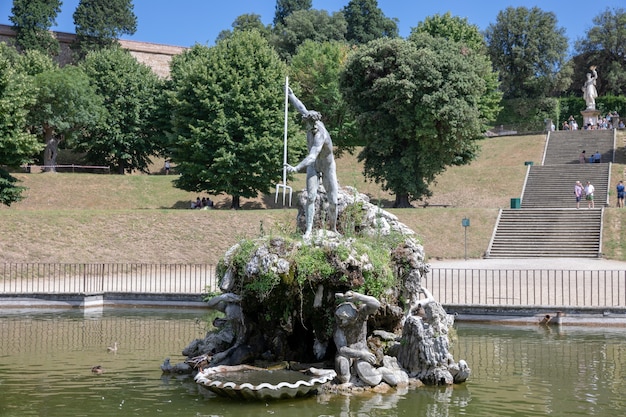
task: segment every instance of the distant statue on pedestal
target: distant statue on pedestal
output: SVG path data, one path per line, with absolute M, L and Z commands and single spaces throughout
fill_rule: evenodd
M 596 83 L 597 77 L 596 66 L 591 66 L 590 68 L 591 72 L 586 75 L 587 79 L 582 89 L 584 98 L 586 103 L 586 108 L 596 110 L 596 104 L 595 100 L 598 95 L 596 88 Z
M 597 74 L 596 70 L 597 66 L 591 66 L 590 69 L 591 72 L 586 75 L 587 78 L 585 83 L 582 88 L 583 94 L 586 104 L 586 109 L 581 111 L 581 115 L 583 116 L 583 127 L 586 129 L 594 128 L 598 125 L 600 113 L 596 108 L 596 99 L 598 95 L 596 87 Z
M 320 175 L 328 198 L 329 210 L 329 216 L 332 231 L 336 232 L 337 214 L 338 184 L 332 142 L 330 135 L 321 119 L 321 114 L 313 110 L 307 110 L 303 103 L 295 96 L 292 90 L 288 88 L 288 99 L 301 114 L 307 129 L 307 146 L 310 153 L 296 166 L 287 165 L 287 170 L 291 173 L 306 170 L 307 176 L 306 230 L 304 235 L 306 239 L 311 235 L 315 213 L 315 205 Z

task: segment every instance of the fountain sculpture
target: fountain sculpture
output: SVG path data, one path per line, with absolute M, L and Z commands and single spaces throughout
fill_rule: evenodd
M 290 89 L 286 88 L 289 100 L 302 115 L 307 128 L 308 155 L 295 167 L 285 165 L 289 172 L 307 171 L 307 189 L 300 194 L 297 224 L 304 235 L 272 234 L 251 240 L 243 240 L 228 250 L 217 266 L 221 293 L 208 301 L 210 307 L 223 313 L 224 317 L 214 321 L 215 329 L 204 338 L 193 341 L 182 353 L 188 357 L 187 364 L 163 365 L 164 371 L 182 371 L 190 366 L 199 369 L 195 380 L 218 394 L 232 397 L 264 399 L 306 395 L 333 381 L 336 389 L 347 390 L 385 386 L 407 386 L 412 380 L 431 385 L 448 385 L 465 381 L 471 372 L 465 361 L 455 362 L 449 351 L 449 333 L 453 320 L 422 284 L 429 267 L 424 261 L 424 252 L 413 231 L 398 221 L 397 217 L 370 203 L 368 197 L 349 187 L 340 188 L 337 182 L 332 142 L 318 112 L 306 108 Z M 325 230 L 326 219 L 330 219 L 330 230 Z M 287 370 L 275 373 L 276 365 Z
M 469 377 L 470 369 L 464 361 L 455 362 L 449 351 L 449 333 L 453 320 L 422 283 L 429 266 L 424 261 L 424 252 L 413 232 L 392 214 L 370 203 L 368 197 L 348 186 L 338 192 L 338 233 L 319 228 L 307 239 L 292 236 L 270 235 L 251 240 L 243 240 L 229 249 L 218 265 L 221 293 L 208 300 L 210 307 L 222 312 L 224 316 L 214 321 L 215 328 L 202 339 L 193 340 L 184 350 L 189 367 L 179 363 L 165 371 L 183 371 L 188 368 L 197 368 L 196 381 L 219 394 L 232 397 L 265 399 L 305 395 L 321 388 L 344 390 L 381 386 L 405 386 L 415 381 L 431 385 L 449 385 L 463 382 Z M 314 222 L 321 225 L 326 202 L 324 189 L 320 186 L 316 200 L 318 216 Z M 306 230 L 306 190 L 300 196 L 298 220 L 302 231 Z M 259 383 L 229 380 L 235 371 L 240 379 L 242 371 L 251 381 L 254 369 L 262 374 Z M 276 367 L 287 369 L 297 380 L 288 380 L 285 374 L 274 372 Z

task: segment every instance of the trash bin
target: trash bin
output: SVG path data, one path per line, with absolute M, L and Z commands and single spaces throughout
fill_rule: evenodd
M 534 164 L 534 162 L 532 161 L 525 161 L 524 164 L 526 166 L 533 166 Z
M 520 209 L 521 207 L 521 199 L 519 198 L 511 198 L 510 203 L 510 208 L 513 209 Z

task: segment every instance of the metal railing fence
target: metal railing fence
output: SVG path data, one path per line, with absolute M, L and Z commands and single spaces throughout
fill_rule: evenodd
M 205 264 L 120 264 L 112 263 L 90 264 L 27 263 L 0 263 L 0 294 L 24 294 L 35 293 L 58 294 L 94 294 L 111 292 L 124 293 L 142 293 L 155 294 L 164 293 L 187 294 L 203 294 L 217 289 L 217 283 L 214 266 Z
M 478 269 L 443 269 L 433 269 L 428 273 L 424 284 L 441 304 L 449 306 L 460 305 L 472 305 L 514 307 L 534 307 L 538 306 L 583 308 L 598 307 L 626 307 L 626 270 L 500 270 Z
M 425 277 L 422 284 L 429 289 L 438 301 L 447 306 L 463 305 L 517 307 L 626 307 L 626 270 L 547 270 L 543 269 L 523 270 L 433 268 Z M 24 294 L 35 293 L 58 294 L 94 294 L 112 292 L 157 294 L 161 293 L 184 294 L 204 294 L 210 291 L 217 291 L 218 283 L 214 265 L 202 264 L 110 264 L 6 263 L 0 265 L 0 294 Z

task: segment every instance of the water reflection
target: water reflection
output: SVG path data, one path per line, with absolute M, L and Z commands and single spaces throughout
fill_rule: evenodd
M 167 356 L 182 359 L 181 350 L 192 338 L 204 336 L 203 312 L 180 314 L 165 312 L 152 312 L 142 313 L 119 311 L 101 315 L 88 316 L 78 313 L 19 314 L 0 318 L 0 383 L 3 393 L 0 399 L 0 415 L 71 415 L 96 415 L 111 415 L 114 410 L 143 409 L 147 403 L 154 412 L 161 406 L 162 394 L 168 391 L 159 381 L 161 374 L 158 364 Z M 106 346 L 118 341 L 119 349 L 116 353 L 108 352 Z M 104 373 L 97 375 L 90 371 L 95 364 L 103 367 Z
M 626 409 L 626 342 L 622 329 L 516 327 L 458 324 L 458 338 L 452 350 L 455 358 L 466 359 L 474 371 L 471 378 L 465 385 L 445 388 L 431 387 L 357 396 L 328 395 L 262 404 L 251 402 L 237 402 L 217 397 L 185 376 L 161 374 L 159 367 L 165 357 L 170 356 L 173 362 L 182 360 L 181 351 L 192 339 L 205 335 L 205 312 L 147 310 L 143 312 L 106 310 L 98 314 L 86 316 L 79 312 L 20 313 L 0 316 L 0 416 L 106 416 L 117 415 L 140 416 L 256 416 L 265 414 L 279 416 L 384 416 L 415 415 L 428 416 L 557 416 L 622 415 Z M 118 341 L 119 349 L 116 353 L 106 352 L 106 346 Z M 98 375 L 91 372 L 93 365 L 101 365 L 106 371 Z
M 477 400 L 491 398 L 489 404 L 481 404 L 482 409 L 500 415 L 611 415 L 614 411 L 626 411 L 624 379 L 626 375 L 624 367 L 626 358 L 625 336 L 622 329 L 606 328 L 602 329 L 567 327 L 558 328 L 537 326 L 519 327 L 464 325 L 459 333 L 459 341 L 454 352 L 455 357 L 467 357 L 474 371 L 472 383 L 467 386 L 472 392 L 473 401 L 470 408 L 475 408 Z

